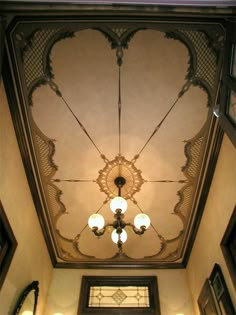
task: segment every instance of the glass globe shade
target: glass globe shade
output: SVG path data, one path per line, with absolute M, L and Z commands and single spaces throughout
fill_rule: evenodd
M 117 244 L 119 240 L 119 235 L 116 231 L 116 229 L 114 229 L 111 235 L 112 241 Z M 125 243 L 127 239 L 127 232 L 123 229 L 120 235 L 120 240 L 123 242 L 121 243 Z
M 118 196 L 114 198 L 113 198 L 110 203 L 110 207 L 113 213 L 116 213 L 116 210 L 119 209 L 120 209 L 123 214 L 127 209 L 127 201 L 123 198 L 119 196 Z
M 89 217 L 88 222 L 89 227 L 92 229 L 95 227 L 99 228 L 97 229 L 102 229 L 104 227 L 105 221 L 102 215 L 97 213 L 95 214 L 93 214 Z
M 143 213 L 139 213 L 141 214 L 136 215 L 134 219 L 134 224 L 136 228 L 140 229 L 142 227 L 140 226 L 145 226 L 146 230 L 149 227 L 151 222 L 149 216 Z

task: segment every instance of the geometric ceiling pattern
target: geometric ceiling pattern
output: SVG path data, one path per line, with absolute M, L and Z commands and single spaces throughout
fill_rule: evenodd
M 223 30 L 218 24 L 195 24 L 159 21 L 136 21 L 96 20 L 82 21 L 77 18 L 63 19 L 46 19 L 35 18 L 26 20 L 18 18 L 7 32 L 8 58 L 11 64 L 17 99 L 13 117 L 20 127 L 16 129 L 26 170 L 40 221 L 51 256 L 55 265 L 69 267 L 124 267 L 128 266 L 167 267 L 183 266 L 192 244 L 201 212 L 200 203 L 206 193 L 206 183 L 217 136 L 217 125 L 212 108 L 215 104 L 225 38 Z M 120 193 L 129 202 L 124 221 L 132 222 L 136 214 L 144 212 L 150 216 L 151 227 L 141 236 L 134 233 L 131 227 L 126 226 L 128 240 L 123 244 L 121 253 L 111 239 L 112 227 L 101 237 L 96 237 L 87 224 L 89 216 L 96 212 L 102 214 L 106 223 L 114 221 L 109 206 L 110 200 L 118 194 L 114 179 L 119 176 L 125 177 L 126 182 Z

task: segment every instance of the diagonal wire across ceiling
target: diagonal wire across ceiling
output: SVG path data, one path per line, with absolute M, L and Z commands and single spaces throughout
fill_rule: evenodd
M 163 266 L 175 266 L 183 263 L 198 214 L 198 202 L 209 161 L 211 144 L 214 140 L 216 129 L 211 108 L 215 100 L 224 37 L 220 28 L 215 32 L 216 25 L 183 25 L 163 23 L 92 22 L 66 21 L 51 21 L 48 25 L 45 21 L 33 20 L 16 24 L 8 36 L 10 56 L 19 72 L 17 79 L 23 88 L 17 93 L 22 93 L 24 102 L 20 110 L 24 112 L 22 123 L 29 132 L 26 140 L 31 146 L 32 163 L 42 203 L 41 214 L 44 229 L 49 237 L 48 245 L 58 263 L 80 266 L 102 264 L 108 266 L 146 265 Z M 128 240 L 124 245 L 122 254 L 117 251 L 117 247 L 110 239 L 111 229 L 100 238 L 96 238 L 87 225 L 88 217 L 95 212 L 101 213 L 107 222 L 113 221 L 108 202 L 118 193 L 114 180 L 118 175 L 127 179 L 121 194 L 128 200 L 128 210 L 124 217 L 131 222 L 137 213 L 146 212 L 151 219 L 151 227 L 140 238 L 127 226 Z

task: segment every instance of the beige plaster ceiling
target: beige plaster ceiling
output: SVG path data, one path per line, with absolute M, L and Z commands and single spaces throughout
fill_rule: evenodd
M 21 110 L 22 120 L 25 130 L 23 136 L 27 143 L 40 202 L 38 211 L 51 254 L 58 265 L 81 266 L 123 266 L 132 265 L 173 266 L 182 265 L 200 214 L 199 203 L 211 153 L 211 137 L 216 130 L 211 107 L 214 102 L 218 69 L 220 65 L 219 53 L 209 46 L 209 36 L 195 27 L 178 30 L 178 36 L 173 36 L 173 30 L 160 27 L 129 26 L 121 24 L 109 26 L 103 23 L 84 27 L 79 24 L 57 22 L 50 26 L 45 22 L 34 21 L 28 24 L 23 22 L 16 24 L 9 36 L 12 46 L 9 54 L 15 54 L 15 67 L 19 69 L 18 79 L 25 104 Z M 134 216 L 141 212 L 148 214 L 151 220 L 151 227 L 140 237 L 127 226 L 128 240 L 123 245 L 121 254 L 111 239 L 112 228 L 107 229 L 104 235 L 97 238 L 86 224 L 90 215 L 97 212 L 104 216 L 106 223 L 114 221 L 108 202 L 118 193 L 113 180 L 120 175 L 127 179 L 121 193 L 129 202 L 124 221 L 133 223 Z

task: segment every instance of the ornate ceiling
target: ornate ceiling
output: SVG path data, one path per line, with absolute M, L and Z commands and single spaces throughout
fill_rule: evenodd
M 12 25 L 7 35 L 8 54 L 18 102 L 12 110 L 23 159 L 37 210 L 48 247 L 55 265 L 77 267 L 125 267 L 129 266 L 168 267 L 183 266 L 189 254 L 200 218 L 207 192 L 218 130 L 212 111 L 215 101 L 224 44 L 224 31 L 218 24 L 163 22 L 157 21 L 128 21 L 124 19 L 92 20 L 44 18 L 23 19 L 18 18 Z M 121 192 L 129 204 L 124 220 L 131 223 L 136 214 L 144 212 L 151 218 L 151 227 L 141 236 L 136 235 L 129 226 L 125 227 L 129 238 L 120 253 L 111 239 L 112 227 L 100 239 L 93 234 L 87 224 L 90 214 L 97 212 L 104 216 L 106 223 L 113 221 L 113 215 L 109 208 L 110 199 L 118 193 L 113 180 L 118 176 L 122 176 L 127 180 Z

